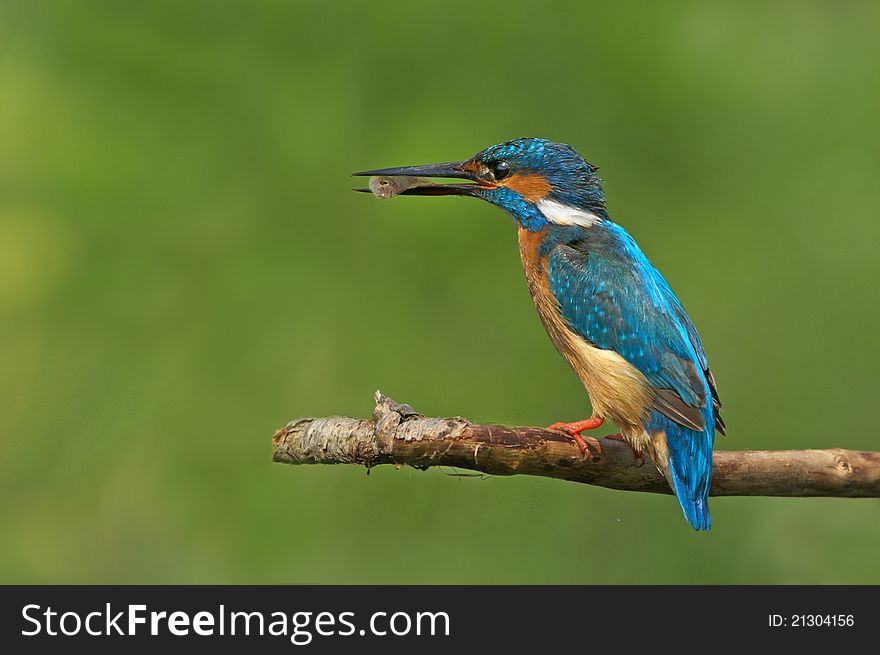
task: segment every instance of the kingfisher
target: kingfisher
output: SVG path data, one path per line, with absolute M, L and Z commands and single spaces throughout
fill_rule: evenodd
M 607 417 L 619 427 L 620 436 L 639 455 L 645 450 L 668 482 L 687 520 L 695 530 L 710 530 L 711 522 L 708 504 L 715 432 L 725 431 L 716 384 L 696 328 L 665 278 L 650 262 L 631 235 L 610 218 L 598 169 L 568 145 L 540 138 L 519 138 L 487 148 L 463 161 L 362 171 L 352 175 L 419 178 L 419 182 L 407 185 L 399 195 L 468 196 L 484 200 L 508 212 L 517 223 L 520 255 L 529 292 L 551 341 L 584 384 L 592 406 L 591 416 L 585 420 L 551 425 L 574 439 L 586 459 L 590 455 L 581 433 L 600 427 Z M 447 183 L 421 182 L 422 178 L 449 178 L 458 181 Z

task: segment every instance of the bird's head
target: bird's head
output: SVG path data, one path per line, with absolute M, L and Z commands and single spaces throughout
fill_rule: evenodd
M 537 138 L 520 138 L 489 147 L 464 161 L 363 171 L 353 174 L 357 176 L 411 176 L 465 179 L 471 183 L 437 184 L 419 184 L 402 191 L 402 195 L 453 195 L 479 197 L 508 211 L 523 228 L 535 231 L 551 224 L 588 226 L 607 218 L 601 181 L 595 174 L 597 168 L 588 163 L 571 146 Z

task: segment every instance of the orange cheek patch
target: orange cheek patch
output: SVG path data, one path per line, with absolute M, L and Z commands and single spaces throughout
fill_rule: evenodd
M 536 202 L 550 193 L 551 186 L 545 177 L 539 174 L 513 174 L 507 179 L 502 181 L 501 185 L 509 188 L 519 193 L 529 202 Z

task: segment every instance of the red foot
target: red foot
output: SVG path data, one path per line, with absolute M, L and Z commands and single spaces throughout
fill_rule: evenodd
M 570 423 L 558 422 L 551 425 L 547 429 L 554 429 L 563 431 L 567 433 L 571 436 L 579 435 L 584 431 L 599 428 L 604 422 L 604 418 L 598 417 L 592 417 L 584 420 Z
M 548 429 L 560 430 L 568 434 L 574 440 L 581 452 L 585 461 L 589 461 L 592 457 L 585 440 L 581 437 L 580 433 L 584 431 L 599 428 L 603 423 L 605 418 L 599 417 L 592 417 L 584 420 L 570 423 L 558 422 L 548 426 Z
M 605 439 L 609 439 L 613 440 L 620 441 L 629 445 L 635 457 L 641 460 L 643 456 L 641 451 L 637 450 L 630 445 L 621 434 L 612 434 L 604 437 Z

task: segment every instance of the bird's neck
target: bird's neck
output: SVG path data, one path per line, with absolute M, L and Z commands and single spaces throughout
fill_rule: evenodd
M 538 198 L 529 198 L 509 188 L 499 187 L 482 193 L 482 197 L 505 210 L 516 219 L 521 228 L 533 232 L 540 232 L 549 226 L 558 225 L 578 225 L 586 227 L 608 219 L 601 190 L 597 190 L 595 194 L 588 193 L 586 188 L 581 195 L 575 196 L 555 193 Z
M 549 198 L 544 198 L 534 204 L 528 203 L 522 208 L 509 209 L 523 229 L 534 232 L 543 232 L 549 229 L 555 233 L 562 234 L 575 233 L 567 228 L 589 229 L 597 227 L 601 229 L 605 224 L 612 224 L 604 208 L 597 206 L 593 208 L 577 205 L 572 205 Z
M 536 262 L 542 260 L 557 246 L 577 243 L 582 251 L 599 253 L 615 259 L 619 254 L 626 253 L 633 255 L 637 252 L 641 254 L 633 238 L 620 226 L 606 216 L 588 226 L 576 224 L 570 225 L 547 224 L 535 230 L 529 230 L 523 226 L 520 227 L 520 242 L 522 246 L 524 233 L 531 233 L 528 243 L 535 249 Z
M 597 177 L 589 181 L 569 189 L 561 188 L 556 188 L 550 198 L 555 202 L 603 217 L 608 220 L 606 209 L 604 192 Z

